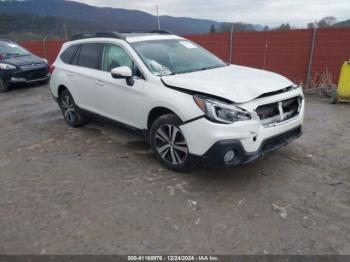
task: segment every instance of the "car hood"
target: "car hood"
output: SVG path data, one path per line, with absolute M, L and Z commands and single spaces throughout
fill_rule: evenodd
M 189 73 L 166 76 L 162 77 L 162 81 L 169 86 L 190 91 L 212 95 L 226 99 L 236 103 L 242 103 L 250 101 L 266 93 L 277 91 L 293 85 L 291 81 L 284 77 L 278 74 L 262 70 L 234 65 L 224 67 Z
M 22 56 L 6 58 L 0 61 L 17 66 L 20 66 L 34 64 L 43 64 L 44 66 L 45 62 L 42 59 L 34 55 L 30 55 L 26 56 Z

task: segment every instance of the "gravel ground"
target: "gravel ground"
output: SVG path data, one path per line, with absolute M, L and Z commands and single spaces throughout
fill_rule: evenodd
M 225 170 L 199 168 L 188 174 L 176 173 L 163 169 L 150 152 L 149 147 L 142 138 L 125 129 L 107 124 L 95 122 L 79 129 L 73 129 L 66 126 L 61 115 L 46 86 L 16 89 L 0 95 L 0 254 L 196 254 L 350 254 L 350 104 L 331 105 L 328 100 L 312 96 L 307 96 L 307 115 L 302 138 L 254 163 Z

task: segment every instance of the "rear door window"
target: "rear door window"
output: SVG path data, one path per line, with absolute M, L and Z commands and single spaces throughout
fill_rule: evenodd
M 64 51 L 60 57 L 63 62 L 69 64 L 71 64 L 74 57 L 79 47 L 79 45 L 75 45 L 71 46 Z
M 81 48 L 78 61 L 78 65 L 84 67 L 95 69 L 100 69 L 101 67 L 101 62 L 102 52 L 104 45 L 99 43 L 86 43 L 88 44 L 83 44 Z

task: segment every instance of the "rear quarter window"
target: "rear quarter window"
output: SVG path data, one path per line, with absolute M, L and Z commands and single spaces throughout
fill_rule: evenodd
M 72 64 L 73 59 L 79 47 L 79 45 L 74 45 L 72 46 L 71 46 L 64 51 L 60 57 L 60 58 L 63 62 L 68 64 Z

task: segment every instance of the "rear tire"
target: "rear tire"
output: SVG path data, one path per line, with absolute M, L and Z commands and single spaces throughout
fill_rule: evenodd
M 0 93 L 7 92 L 8 90 L 8 86 L 0 77 Z
M 152 150 L 155 155 L 162 165 L 171 170 L 182 172 L 186 172 L 192 170 L 195 166 L 190 156 L 186 140 L 179 126 L 180 126 L 182 122 L 176 115 L 172 114 L 165 114 L 167 115 L 160 116 L 153 124 L 150 131 L 150 141 Z
M 66 89 L 64 90 L 63 90 L 59 98 L 59 105 L 62 111 L 63 116 L 67 124 L 72 127 L 78 127 L 82 126 L 86 124 L 86 121 L 81 115 L 79 107 L 75 104 L 73 97 L 67 89 Z

